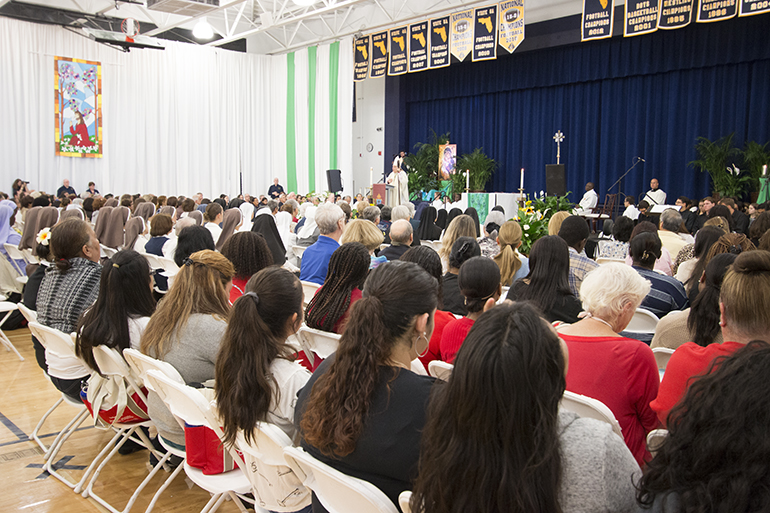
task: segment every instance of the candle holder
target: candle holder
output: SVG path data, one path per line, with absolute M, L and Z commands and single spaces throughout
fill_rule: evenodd
M 525 198 L 524 193 L 525 189 L 521 188 L 518 189 L 519 193 L 519 203 L 520 207 L 524 208 L 525 206 Z

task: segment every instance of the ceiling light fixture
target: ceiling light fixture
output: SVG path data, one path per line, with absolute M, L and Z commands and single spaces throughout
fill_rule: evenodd
M 193 35 L 196 39 L 201 40 L 207 40 L 213 38 L 214 34 L 213 28 L 210 26 L 205 17 L 200 19 L 193 29 Z

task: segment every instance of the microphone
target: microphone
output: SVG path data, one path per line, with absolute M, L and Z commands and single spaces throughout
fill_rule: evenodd
M 647 161 L 643 158 L 637 156 L 637 159 L 640 161 L 645 162 Z

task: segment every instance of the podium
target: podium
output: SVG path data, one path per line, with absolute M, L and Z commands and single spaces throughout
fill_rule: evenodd
M 381 204 L 386 206 L 392 204 L 392 197 L 394 186 L 386 184 L 381 183 L 377 183 L 372 186 L 372 197 L 375 205 L 379 205 Z

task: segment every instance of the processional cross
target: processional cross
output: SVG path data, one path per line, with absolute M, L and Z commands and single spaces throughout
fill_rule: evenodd
M 556 133 L 553 137 L 553 138 L 557 144 L 557 165 L 560 164 L 560 143 L 564 140 L 565 136 L 560 130 L 556 132 Z

